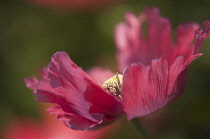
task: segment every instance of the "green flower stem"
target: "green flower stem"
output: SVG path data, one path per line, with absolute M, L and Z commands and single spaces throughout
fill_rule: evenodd
M 138 119 L 136 118 L 134 118 L 131 122 L 134 124 L 139 133 L 142 137 L 142 139 L 149 139 L 149 137 L 147 133 L 143 127 L 141 125 Z

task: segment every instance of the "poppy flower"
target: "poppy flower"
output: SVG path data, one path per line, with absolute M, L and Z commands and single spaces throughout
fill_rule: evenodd
M 175 99 L 181 94 L 185 85 L 187 68 L 194 59 L 202 55 L 198 52 L 204 40 L 209 35 L 210 21 L 204 21 L 204 29 L 199 29 L 198 25 L 194 23 L 186 23 L 179 26 L 177 30 L 177 40 L 175 44 L 172 41 L 170 32 L 171 28 L 168 19 L 161 17 L 157 8 L 146 9 L 138 18 L 130 13 L 126 13 L 126 22 L 119 24 L 116 28 L 116 33 L 117 55 L 120 69 L 122 74 L 117 74 L 101 84 L 94 80 L 71 60 L 67 53 L 63 52 L 58 52 L 53 55 L 47 69 L 47 73 L 39 83 L 34 82 L 36 88 L 34 92 L 37 101 L 54 104 L 55 105 L 47 110 L 47 112 L 58 114 L 58 119 L 63 121 L 66 126 L 76 130 L 89 130 L 101 127 L 112 122 L 125 113 L 128 120 L 151 113 L 161 108 Z M 148 33 L 146 38 L 143 38 L 141 31 L 142 21 L 146 21 L 148 25 Z M 191 45 L 193 38 L 195 39 L 193 45 Z M 26 79 L 26 86 L 29 83 Z M 101 77 L 97 75 L 96 77 Z

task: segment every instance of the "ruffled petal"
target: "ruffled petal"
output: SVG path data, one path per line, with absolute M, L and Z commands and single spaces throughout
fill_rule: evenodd
M 129 30 L 128 26 L 124 23 L 122 23 L 118 25 L 117 26 L 115 29 L 115 41 L 117 48 L 117 54 L 116 54 L 118 62 L 119 68 L 122 74 L 126 68 L 127 68 L 130 63 L 130 60 L 132 56 L 131 54 L 133 53 L 129 50 L 133 50 L 128 48 L 130 47 L 128 46 L 133 47 L 128 43 L 130 43 L 127 38 L 127 33 Z
M 151 66 L 145 66 L 139 63 L 131 65 L 126 71 L 124 75 L 122 90 L 122 94 L 124 109 L 127 114 L 127 117 L 129 120 L 133 118 L 146 115 L 151 113 L 161 108 L 170 102 L 175 98 L 182 93 L 183 89 L 183 84 L 185 84 L 186 78 L 186 72 L 183 72 L 183 64 L 184 60 L 183 56 L 178 56 L 173 64 L 169 69 L 168 65 L 167 60 L 163 58 L 159 59 L 153 60 Z M 182 84 L 179 83 L 181 80 Z
M 130 65 L 128 64 L 135 62 L 140 59 L 143 59 L 145 55 L 145 50 L 147 49 L 145 46 L 145 44 L 141 30 L 142 23 L 145 19 L 144 15 L 142 14 L 138 17 L 137 17 L 133 14 L 129 12 L 125 15 L 126 22 L 118 24 L 115 29 L 115 41 L 117 48 L 117 56 L 119 67 L 121 71 L 121 73 L 123 73 L 125 69 Z M 142 51 L 141 54 L 140 54 L 136 52 Z
M 148 31 L 147 38 L 147 42 L 146 42 L 148 54 L 150 59 L 149 63 L 150 63 L 152 59 L 156 58 L 160 58 L 160 57 L 168 54 L 168 52 L 171 52 L 172 47 L 171 30 L 171 25 L 169 19 L 165 18 L 160 15 L 160 13 L 159 9 L 155 7 L 156 8 L 149 8 L 145 10 L 146 22 L 148 25 L 147 29 Z M 141 60 L 140 62 L 142 63 Z
M 201 29 L 201 28 L 196 31 L 194 37 L 194 54 L 197 54 L 199 51 L 204 41 L 209 35 L 210 33 L 209 34 L 210 30 L 210 21 L 206 20 L 204 23 L 204 29 Z
M 183 91 L 185 85 L 187 69 L 189 65 L 193 60 L 202 55 L 203 54 L 197 54 L 204 40 L 209 36 L 210 26 L 210 21 L 204 21 L 204 29 L 198 29 L 198 24 L 192 23 L 185 23 L 180 25 L 177 30 L 177 39 L 176 44 L 173 44 L 171 36 L 171 25 L 168 19 L 161 16 L 158 8 L 147 8 L 139 17 L 139 19 L 130 13 L 126 14 L 126 23 L 120 23 L 116 28 L 115 33 L 115 37 L 117 48 L 117 56 L 121 72 L 125 71 L 122 89 L 122 99 L 125 111 L 128 115 L 128 119 L 132 119 L 132 118 L 145 115 L 155 111 L 180 96 Z M 142 24 L 145 20 L 147 24 L 147 34 L 145 38 L 142 37 Z M 192 45 L 193 36 L 195 41 Z
M 143 22 L 145 17 L 144 16 L 143 14 L 138 17 L 136 17 L 133 13 L 129 12 L 125 14 L 125 18 L 127 22 L 126 26 L 127 25 L 129 29 L 128 31 L 127 29 L 127 40 L 128 40 L 131 47 L 135 47 L 132 49 L 138 49 L 139 46 L 143 45 L 144 42 L 142 33 L 141 29 L 142 23 Z
M 39 80 L 34 76 L 27 78 L 24 79 L 24 83 L 26 84 L 26 87 L 34 91 L 35 90 L 37 89 L 37 85 L 39 84 Z M 47 74 L 47 69 L 48 68 L 45 67 L 41 68 L 40 73 L 41 80 L 43 80 Z
M 154 111 L 160 107 L 164 101 L 166 97 L 166 89 L 167 79 L 168 73 L 167 64 L 165 61 L 159 60 L 155 60 L 154 59 L 152 67 L 141 65 L 143 64 L 132 64 L 126 71 L 123 79 L 122 94 L 124 109 L 127 113 L 127 117 L 129 120 L 135 117 L 142 116 L 150 113 Z
M 173 61 L 170 60 L 163 56 L 162 58 L 152 60 L 151 66 L 146 66 L 141 63 L 132 64 L 126 71 L 124 75 L 122 90 L 122 94 L 124 109 L 128 116 L 128 120 L 136 117 L 145 115 L 153 112 L 159 109 L 167 104 L 171 102 L 181 95 L 184 89 L 186 80 L 187 70 L 189 65 L 193 60 L 202 55 L 198 53 L 198 49 L 199 50 L 203 42 L 209 35 L 210 25 L 210 21 L 205 21 L 204 26 L 204 30 L 200 29 L 195 32 L 195 45 L 191 47 L 192 35 L 193 31 L 198 27 L 196 24 L 184 24 L 179 27 L 178 32 L 180 33 L 178 39 L 176 50 L 178 50 L 174 52 L 177 52 Z M 187 29 L 184 32 L 183 28 Z
M 180 54 L 185 53 L 187 51 L 188 51 L 192 44 L 194 37 L 194 33 L 199 27 L 199 25 L 195 23 L 185 23 L 180 25 L 179 25 L 176 31 L 177 40 L 176 43 L 176 47 L 178 50 Z
M 34 91 L 34 89 L 35 91 L 37 86 L 39 82 L 39 81 L 36 77 L 32 76 L 33 77 L 25 78 L 24 81 L 25 83 L 27 88 L 28 88 Z
M 66 126 L 75 130 L 86 130 L 91 128 L 95 126 L 96 125 L 100 124 L 103 121 L 99 122 L 95 122 L 83 117 L 83 116 L 76 115 L 64 114 L 65 115 L 60 115 L 58 116 L 58 120 L 64 121 L 63 122 Z
M 186 62 L 183 56 L 181 56 L 177 57 L 173 64 L 172 64 L 170 68 L 170 72 L 169 77 L 170 81 L 168 85 L 168 92 L 169 100 L 170 102 L 174 100 L 180 96 L 184 90 L 185 85 L 186 83 L 187 73 L 188 67 L 192 61 L 201 56 L 202 54 L 199 53 L 199 54 L 192 55 Z M 177 71 L 181 72 L 178 75 L 175 71 L 174 73 L 174 70 Z M 185 64 L 182 64 L 183 63 Z
M 167 87 L 168 85 L 167 94 L 167 95 L 170 99 L 176 95 L 178 93 L 182 93 L 177 90 L 179 90 L 179 86 L 177 86 L 177 82 L 180 80 L 177 80 L 179 75 L 184 69 L 183 68 L 184 62 L 184 58 L 181 54 L 181 56 L 177 57 L 174 62 L 170 67 L 169 69 L 168 80 Z M 186 84 L 184 83 L 183 83 L 184 85 Z
M 48 70 L 47 67 L 42 67 L 40 71 L 40 74 L 41 80 L 45 80 L 44 79 L 47 75 L 48 74 Z
M 131 13 L 127 13 L 126 16 L 126 22 L 124 23 L 120 23 L 120 24 L 116 26 L 115 33 L 115 39 L 117 47 L 117 57 L 119 65 L 121 72 L 123 72 L 130 64 L 134 63 L 139 62 L 145 65 L 150 65 L 152 60 L 152 59 L 159 58 L 163 55 L 165 55 L 165 57 L 168 57 L 168 52 L 171 52 L 173 43 L 172 45 L 171 32 L 171 26 L 169 20 L 166 18 L 161 17 L 158 9 L 156 8 L 148 8 L 137 18 L 136 16 Z M 142 27 L 144 21 L 148 26 L 147 28 L 148 32 L 146 38 L 143 38 Z
M 100 123 L 96 122 L 95 122 L 81 116 L 77 115 L 70 114 L 63 111 L 61 107 L 58 105 L 53 106 L 55 107 L 51 107 L 46 110 L 50 113 L 54 113 L 58 115 L 58 120 L 64 121 L 63 122 L 66 126 L 75 130 L 86 130 Z M 98 116 L 101 116 L 97 118 L 101 119 L 103 116 L 102 114 Z
M 109 107 L 112 109 L 117 108 L 122 104 L 117 101 L 114 97 L 110 95 L 93 81 L 90 78 L 85 72 L 72 61 L 71 61 L 67 53 L 62 52 L 58 52 L 53 55 L 52 60 L 48 68 L 48 77 L 41 81 L 37 88 L 38 88 L 34 93 L 38 101 L 52 103 L 59 105 L 63 112 L 60 115 L 57 111 L 57 113 L 60 119 L 65 119 L 64 123 L 70 127 L 77 130 L 90 128 L 97 123 L 98 124 L 102 123 L 103 118 L 109 111 Z M 83 121 L 85 125 L 77 125 L 77 122 L 81 122 Z M 98 113 L 99 110 L 104 113 Z M 115 103 L 119 104 L 116 106 L 114 106 Z M 99 99 L 96 101 L 91 99 Z M 100 94 L 101 95 L 105 98 L 101 98 Z M 103 106 L 106 105 L 106 107 Z
M 173 63 L 176 57 L 180 55 L 183 55 L 185 59 L 186 60 L 191 57 L 194 52 L 193 41 L 194 37 L 194 33 L 199 27 L 199 25 L 195 23 L 185 23 L 180 25 L 179 25 L 176 31 L 176 44 L 175 44 L 173 53 L 170 56 L 170 60 L 169 65 Z

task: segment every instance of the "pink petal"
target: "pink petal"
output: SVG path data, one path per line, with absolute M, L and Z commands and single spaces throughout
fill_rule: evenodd
M 151 66 L 145 66 L 139 63 L 131 65 L 126 71 L 124 75 L 122 90 L 122 94 L 124 109 L 127 114 L 127 117 L 129 120 L 133 118 L 146 115 L 151 113 L 161 108 L 173 100 L 182 93 L 183 89 L 186 79 L 186 71 L 183 72 L 183 66 L 182 66 L 184 61 L 183 56 L 178 56 L 175 61 L 169 69 L 168 65 L 167 60 L 163 58 L 159 59 L 153 60 Z
M 176 46 L 179 51 L 180 55 L 182 53 L 184 53 L 189 50 L 192 44 L 194 38 L 194 34 L 195 30 L 197 30 L 199 27 L 199 25 L 195 23 L 186 23 L 179 25 L 176 31 L 177 41 Z
M 91 87 L 90 89 L 92 90 L 87 90 L 89 93 L 86 94 L 86 98 L 91 104 L 92 102 L 91 112 L 94 113 L 107 113 L 105 117 L 111 120 L 116 118 L 123 113 L 122 110 L 123 109 L 121 103 L 118 99 L 117 102 L 114 98 L 111 102 L 110 96 L 106 94 L 108 93 L 101 93 L 99 96 L 99 92 L 102 92 L 97 90 L 99 89 L 100 91 L 101 89 L 98 85 L 94 84 L 90 85 L 91 86 L 95 89 L 93 91 Z M 88 73 L 92 78 L 102 84 L 103 82 L 111 77 L 115 76 L 114 75 L 110 70 L 98 67 L 96 67 L 89 70 Z M 105 102 L 103 103 L 99 102 L 101 101 Z M 114 106 L 116 107 L 113 107 Z
M 127 46 L 130 46 L 127 36 L 127 32 L 129 28 L 127 27 L 129 26 L 123 23 L 122 23 L 118 25 L 117 26 L 115 29 L 115 40 L 117 48 L 117 53 L 116 57 L 117 55 L 118 64 L 120 68 L 121 73 L 123 73 L 126 68 L 127 68 L 130 63 L 130 58 L 132 57 L 131 53 L 132 54 L 129 50 L 129 47 Z
M 158 8 L 148 8 L 139 16 L 139 20 L 131 13 L 126 14 L 126 23 L 120 23 L 116 28 L 115 33 L 115 37 L 117 48 L 117 56 L 120 70 L 125 72 L 123 80 L 122 93 L 122 98 L 124 109 L 127 114 L 129 119 L 136 117 L 145 115 L 155 111 L 177 98 L 183 91 L 185 85 L 187 69 L 189 65 L 193 60 L 202 55 L 197 53 L 205 39 L 209 36 L 210 26 L 210 21 L 204 21 L 204 29 L 198 29 L 198 25 L 194 23 L 186 23 L 179 26 L 177 30 L 177 41 L 174 45 L 171 38 L 171 26 L 168 19 L 161 16 Z M 145 40 L 142 36 L 142 23 L 146 21 L 148 31 Z M 192 45 L 193 36 L 195 41 Z
M 32 76 L 33 77 L 25 78 L 24 81 L 25 85 L 26 83 L 26 87 L 34 91 L 35 90 L 37 89 L 37 84 L 38 86 L 39 81 L 36 77 Z M 40 73 L 41 80 L 43 80 L 47 74 L 47 68 L 43 67 L 45 68 L 41 68 Z
M 25 83 L 27 88 L 31 89 L 32 90 L 36 90 L 36 88 L 39 82 L 37 78 L 33 76 L 32 77 L 26 78 L 24 80 Z
M 91 76 L 91 78 L 101 84 L 103 84 L 103 82 L 110 78 L 114 76 L 114 72 L 113 74 L 110 70 L 104 68 L 98 67 L 93 67 L 95 68 L 91 68 L 90 71 L 89 69 L 87 73 Z
M 176 90 L 179 90 L 179 86 L 177 86 L 177 82 L 180 80 L 177 80 L 177 79 L 179 75 L 186 67 L 183 70 L 184 58 L 183 56 L 180 56 L 176 58 L 174 62 L 170 67 L 168 77 L 168 84 L 167 95 L 170 97 L 175 97 L 173 96 L 177 94 L 178 93 L 182 93 L 178 91 Z
M 144 21 L 144 19 L 143 14 L 141 17 L 141 14 L 139 18 L 137 17 L 132 13 L 129 12 L 125 14 L 126 22 L 127 20 L 127 25 L 129 29 L 127 32 L 128 34 L 127 33 L 127 38 L 130 43 L 131 47 L 137 47 L 138 50 L 138 46 L 143 44 L 143 38 L 141 30 L 142 23 L 140 23 Z
M 206 38 L 209 36 L 210 30 L 210 21 L 206 20 L 204 23 L 204 29 L 199 29 L 195 32 L 194 39 L 194 48 L 195 46 L 194 54 L 197 54 L 199 51 L 201 47 L 201 46 Z
M 95 122 L 81 116 L 77 115 L 68 114 L 62 110 L 62 108 L 58 105 L 53 106 L 55 107 L 51 107 L 46 110 L 50 113 L 54 113 L 58 115 L 58 120 L 64 121 L 63 122 L 66 126 L 75 130 L 85 130 L 94 126 L 100 123 L 96 122 Z M 103 116 L 104 115 L 99 115 L 102 116 L 97 118 L 101 119 Z
M 42 67 L 40 71 L 40 76 L 42 81 L 47 75 L 48 73 L 47 67 Z
M 172 64 L 176 57 L 180 55 L 184 55 L 185 60 L 186 60 L 190 57 L 191 57 L 194 52 L 194 48 L 193 48 L 192 44 L 194 37 L 194 33 L 199 27 L 199 25 L 195 23 L 186 23 L 179 25 L 176 31 L 177 41 L 175 45 L 175 48 L 173 53 L 171 57 L 170 64 Z
M 121 73 L 123 73 L 130 63 L 135 62 L 136 62 L 136 57 L 139 57 L 140 60 L 143 56 L 135 54 L 140 49 L 139 46 L 144 46 L 144 43 L 141 32 L 140 31 L 141 21 L 145 20 L 144 19 L 143 15 L 139 17 L 139 19 L 134 15 L 131 13 L 127 13 L 125 16 L 125 17 L 127 21 L 126 23 L 121 23 L 116 26 L 115 31 L 115 38 L 117 49 L 118 49 L 117 54 L 118 63 L 120 67 Z M 142 48 L 142 50 L 143 52 L 145 48 Z
M 160 13 L 158 8 L 149 8 L 145 10 L 146 20 L 147 25 L 148 23 L 147 31 L 148 29 L 147 39 L 147 43 L 148 55 L 150 55 L 149 64 L 151 61 L 151 59 L 158 58 L 162 57 L 161 56 L 166 54 L 171 51 L 172 47 L 171 30 L 171 26 L 170 22 L 167 18 L 161 17 Z
M 37 88 L 34 94 L 36 95 L 37 101 L 52 103 L 54 103 L 60 106 L 60 114 L 57 110 L 58 117 L 63 120 L 65 124 L 72 128 L 77 130 L 90 128 L 96 124 L 100 124 L 103 118 L 103 115 L 109 115 L 109 109 L 113 110 L 118 109 L 121 103 L 117 101 L 114 97 L 110 95 L 94 82 L 90 78 L 87 74 L 83 72 L 81 68 L 77 66 L 74 62 L 70 60 L 69 55 L 63 52 L 58 52 L 53 55 L 51 63 L 49 64 L 48 73 L 48 79 L 41 81 Z M 100 111 L 101 113 L 95 114 Z M 115 106 L 112 104 L 118 104 Z M 122 111 L 122 109 L 121 109 L 117 111 Z M 77 123 L 81 122 L 81 125 Z M 96 99 L 98 100 L 91 100 Z
M 76 115 L 65 114 L 63 115 L 59 115 L 58 118 L 59 120 L 63 121 L 66 126 L 75 130 L 86 130 L 91 128 L 98 124 L 102 123 L 101 122 L 97 123 L 99 122 L 94 122 L 82 116 Z
M 135 17 L 133 14 L 129 13 L 126 14 L 126 22 L 124 23 L 120 23 L 120 24 L 116 26 L 115 33 L 115 37 L 117 48 L 117 57 L 119 65 L 121 72 L 123 72 L 129 65 L 133 63 L 140 62 L 146 65 L 150 65 L 152 59 L 156 58 L 160 58 L 163 55 L 167 55 L 172 49 L 172 42 L 170 32 L 171 34 L 171 26 L 169 20 L 160 16 L 159 11 L 157 8 L 150 8 L 152 9 L 147 9 L 141 14 L 140 14 L 139 18 Z M 148 25 L 148 33 L 145 40 L 143 39 L 142 34 L 142 25 L 145 20 Z
M 114 97 L 107 93 L 103 93 L 105 92 L 101 90 L 101 87 L 96 84 L 94 84 L 89 80 L 87 80 L 87 82 L 89 87 L 87 88 L 85 96 L 89 103 L 90 103 L 91 107 L 90 113 L 100 113 L 104 114 L 106 118 L 110 119 L 114 119 L 119 117 L 119 116 L 123 114 L 123 109 L 121 101 L 118 98 Z

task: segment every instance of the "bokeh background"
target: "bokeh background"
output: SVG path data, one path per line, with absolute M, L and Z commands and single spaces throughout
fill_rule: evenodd
M 113 73 L 117 71 L 117 65 L 115 57 L 114 28 L 116 24 L 123 21 L 125 12 L 131 11 L 138 15 L 145 7 L 159 6 L 163 16 L 168 17 L 171 21 L 174 30 L 178 24 L 185 22 L 193 22 L 202 23 L 205 19 L 210 19 L 210 0 L 196 0 L 192 1 L 178 0 L 146 0 L 148 1 L 140 0 L 117 0 L 113 1 L 107 0 L 102 0 L 104 3 L 86 3 L 81 0 L 80 4 L 68 3 L 62 5 L 54 0 L 54 4 L 48 4 L 46 0 L 42 0 L 46 3 L 35 2 L 32 0 L 0 0 L 0 66 L 0 85 L 1 89 L 0 98 L 0 139 L 9 130 L 7 125 L 15 124 L 14 120 L 26 118 L 33 119 L 38 124 L 43 122 L 43 113 L 39 111 L 47 107 L 36 102 L 30 90 L 26 88 L 23 79 L 33 74 L 38 76 L 40 67 L 47 65 L 53 53 L 60 51 L 65 51 L 71 56 L 72 60 L 85 70 L 95 66 L 101 66 L 112 69 Z M 161 139 L 185 139 L 210 138 L 210 93 L 209 89 L 210 81 L 210 39 L 207 39 L 203 45 L 201 52 L 205 54 L 193 62 L 189 68 L 187 84 L 183 95 L 173 103 L 158 111 L 145 117 L 139 118 L 143 125 L 154 138 Z M 126 117 L 122 117 L 115 128 L 110 128 L 108 134 L 109 138 L 138 138 L 139 136 L 132 124 L 126 121 Z M 23 121 L 20 125 L 24 125 Z

